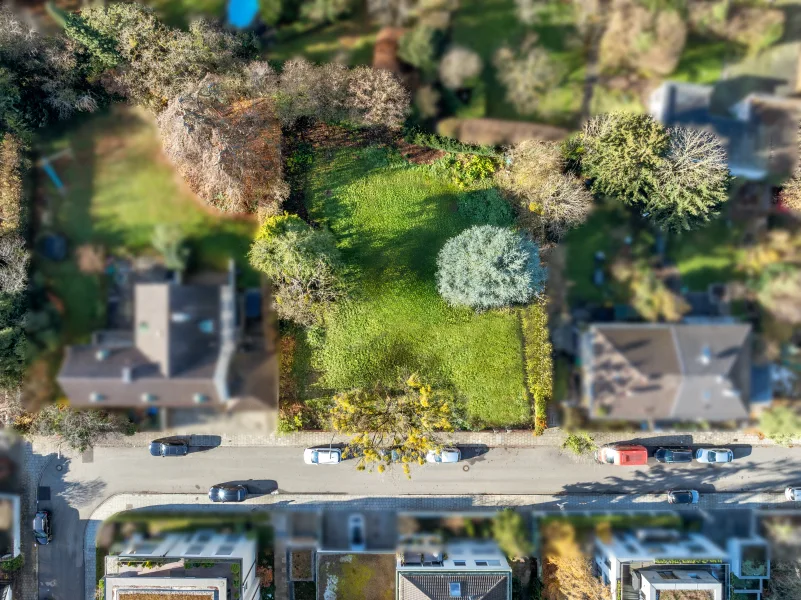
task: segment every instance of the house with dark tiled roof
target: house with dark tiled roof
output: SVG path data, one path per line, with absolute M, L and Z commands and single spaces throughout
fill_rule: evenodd
M 748 420 L 752 388 L 751 325 L 741 323 L 695 323 L 691 324 L 605 323 L 590 325 L 581 337 L 580 348 L 583 381 L 582 390 L 583 401 L 592 417 L 655 423 L 701 420 L 715 422 Z
M 453 540 L 444 545 L 423 539 L 415 539 L 402 542 L 397 556 L 396 579 L 396 600 L 511 600 L 512 569 L 496 543 L 490 540 Z
M 67 346 L 58 381 L 73 406 L 114 408 L 153 407 L 164 410 L 202 406 L 225 409 L 243 401 L 258 406 L 259 396 L 252 391 L 264 386 L 248 384 L 249 377 L 259 374 L 263 361 L 253 353 L 244 358 L 240 348 L 241 330 L 237 307 L 238 302 L 233 270 L 223 284 L 187 284 L 171 281 L 136 283 L 133 289 L 133 332 L 100 330 L 93 335 L 91 344 Z

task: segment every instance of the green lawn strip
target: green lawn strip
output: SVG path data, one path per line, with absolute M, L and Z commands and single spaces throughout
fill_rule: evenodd
M 339 390 L 372 383 L 380 379 L 392 381 L 405 371 L 414 371 L 433 381 L 450 384 L 466 399 L 469 416 L 485 425 L 517 425 L 530 423 L 530 409 L 524 385 L 519 325 L 513 311 L 474 314 L 471 310 L 451 308 L 440 297 L 435 288 L 436 255 L 446 240 L 462 231 L 467 225 L 454 209 L 458 191 L 445 176 L 433 172 L 431 168 L 410 166 L 390 160 L 382 149 L 344 150 L 331 157 L 318 157 L 310 182 L 308 202 L 312 218 L 331 227 L 355 284 L 354 298 L 335 309 L 328 319 L 325 342 L 311 359 L 323 374 L 319 385 Z
M 162 223 L 175 223 L 185 228 L 192 251 L 192 267 L 199 269 L 224 269 L 230 256 L 235 259 L 241 274 L 240 284 L 251 286 L 258 285 L 258 278 L 247 263 L 246 256 L 255 226 L 252 221 L 227 219 L 207 213 L 182 185 L 173 169 L 159 152 L 160 143 L 154 126 L 137 112 L 116 108 L 91 119 L 47 142 L 47 151 L 65 146 L 65 140 L 72 145 L 76 160 L 60 160 L 55 168 L 67 187 L 66 197 L 60 196 L 52 187 L 48 188 L 48 198 L 53 214 L 52 228 L 66 236 L 71 250 L 84 244 L 103 245 L 113 254 L 153 254 L 150 242 L 155 225 Z M 73 259 L 56 264 L 39 257 L 36 262 L 56 294 L 66 304 L 65 337 L 68 342 L 84 338 L 95 328 L 101 325 L 104 313 L 103 277 L 81 274 Z
M 682 285 L 693 291 L 706 291 L 709 284 L 736 280 L 743 276 L 735 269 L 742 250 L 738 247 L 742 232 L 735 226 L 729 228 L 722 217 L 718 217 L 706 226 L 692 231 L 670 236 L 667 249 L 668 258 L 674 261 L 681 276 Z
M 584 56 L 580 43 L 570 43 L 578 40 L 574 25 L 572 10 L 569 5 L 553 2 L 544 5 L 536 25 L 529 27 L 520 22 L 516 14 L 514 0 L 463 0 L 453 19 L 452 28 L 453 44 L 468 47 L 480 55 L 484 63 L 483 77 L 487 94 L 485 116 L 504 119 L 548 122 L 557 125 L 574 126 L 580 108 L 584 75 Z M 527 33 L 537 33 L 540 45 L 547 49 L 555 60 L 566 69 L 565 77 L 561 84 L 555 87 L 542 99 L 538 115 L 521 115 L 505 100 L 505 89 L 496 78 L 493 57 L 498 48 L 506 43 L 513 49 L 517 49 Z

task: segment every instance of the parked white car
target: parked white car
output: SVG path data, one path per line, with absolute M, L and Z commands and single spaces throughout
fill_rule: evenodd
M 730 449 L 718 448 L 699 448 L 696 452 L 695 458 L 698 462 L 705 463 L 726 463 L 731 462 L 735 459 L 733 453 Z
M 426 462 L 431 463 L 455 463 L 461 460 L 461 453 L 458 448 L 446 447 L 439 452 L 432 450 L 428 451 L 426 458 Z
M 801 488 L 795 487 L 787 487 L 785 491 L 785 496 L 788 500 L 793 501 L 801 501 Z
M 365 551 L 366 547 L 365 524 L 364 516 L 360 514 L 351 514 L 348 519 L 348 535 L 350 550 L 353 551 Z
M 342 453 L 340 449 L 336 448 L 321 449 L 313 448 L 307 448 L 304 452 L 304 462 L 307 464 L 317 465 L 324 464 L 339 464 L 342 460 Z

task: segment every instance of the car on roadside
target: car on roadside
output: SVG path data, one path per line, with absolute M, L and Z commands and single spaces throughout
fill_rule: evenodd
M 51 513 L 46 510 L 37 511 L 33 520 L 33 530 L 35 541 L 37 545 L 47 545 L 52 539 Z
M 342 451 L 338 448 L 327 448 L 323 449 L 313 448 L 308 448 L 304 450 L 304 463 L 314 465 L 339 464 L 342 460 Z
M 429 450 L 426 455 L 426 463 L 455 463 L 461 461 L 461 453 L 459 449 L 454 447 L 444 447 L 439 451 Z
M 654 455 L 657 462 L 670 464 L 677 463 L 690 463 L 693 459 L 693 452 L 691 448 L 687 447 L 661 447 L 656 450 Z
M 785 496 L 787 500 L 794 501 L 801 501 L 801 487 L 794 487 L 790 486 L 785 489 Z
M 672 490 L 668 492 L 668 502 L 671 504 L 682 504 L 686 505 L 697 504 L 699 501 L 699 493 L 695 490 Z
M 150 455 L 163 457 L 174 456 L 184 456 L 188 454 L 189 450 L 189 446 L 187 441 L 182 439 L 172 439 L 166 438 L 152 441 L 149 446 Z
M 728 463 L 734 461 L 734 455 L 732 450 L 723 448 L 698 448 L 695 453 L 695 457 L 698 462 L 705 463 Z
M 209 489 L 208 496 L 210 501 L 222 503 L 233 502 L 242 502 L 248 497 L 248 490 L 246 486 L 238 484 L 218 484 L 213 486 Z
M 363 515 L 359 514 L 351 514 L 348 518 L 348 537 L 350 549 L 352 551 L 362 551 L 366 550 L 365 520 Z
M 624 466 L 642 466 L 647 464 L 648 454 L 647 448 L 641 445 L 625 444 L 612 444 L 601 447 L 594 454 L 596 461 L 605 464 Z

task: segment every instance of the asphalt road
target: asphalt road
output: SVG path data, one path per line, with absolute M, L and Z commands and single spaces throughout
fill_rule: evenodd
M 51 462 L 39 485 L 49 488 L 50 500 L 39 503 L 53 512 L 54 541 L 49 545 L 38 549 L 40 599 L 69 600 L 83 597 L 83 534 L 88 517 L 104 499 L 122 492 L 205 493 L 210 485 L 223 482 L 246 483 L 252 493 L 321 493 L 390 496 L 409 494 L 447 495 L 458 494 L 546 494 L 651 493 L 691 487 L 703 493 L 749 491 L 778 492 L 789 484 L 801 484 L 801 456 L 797 449 L 732 446 L 737 460 L 730 464 L 652 465 L 636 468 L 595 464 L 590 457 L 576 457 L 551 447 L 523 448 L 462 448 L 466 460 L 456 464 L 438 464 L 414 467 L 411 481 L 405 478 L 398 467 L 385 474 L 357 472 L 354 459 L 330 466 L 304 465 L 301 448 L 257 448 L 223 447 L 191 452 L 187 457 L 151 458 L 146 449 L 98 448 L 85 457 Z

